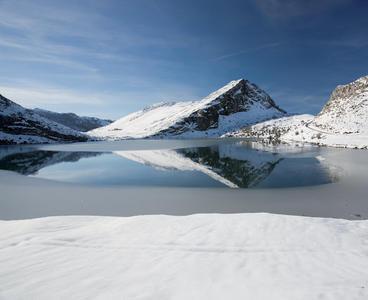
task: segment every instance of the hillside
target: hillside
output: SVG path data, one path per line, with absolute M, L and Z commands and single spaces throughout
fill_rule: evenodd
M 0 144 L 27 144 L 42 143 L 65 142 L 70 142 L 87 141 L 88 137 L 82 133 L 45 118 L 0 95 Z

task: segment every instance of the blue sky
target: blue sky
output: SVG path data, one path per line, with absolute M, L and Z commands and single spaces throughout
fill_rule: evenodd
M 241 1 L 193 0 L 182 1 L 164 0 L 130 0 L 42 1 L 0 0 L 0 93 L 27 107 L 38 107 L 65 112 L 71 111 L 84 115 L 117 118 L 155 102 L 179 100 L 196 100 L 234 79 L 245 78 L 257 84 L 271 95 L 279 105 L 288 111 L 314 113 L 318 112 L 335 86 L 349 82 L 368 73 L 368 0 L 245 0 Z

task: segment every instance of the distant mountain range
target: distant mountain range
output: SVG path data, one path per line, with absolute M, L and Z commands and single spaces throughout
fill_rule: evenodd
M 59 113 L 41 109 L 37 108 L 32 110 L 37 114 L 55 122 L 59 123 L 70 128 L 78 131 L 85 132 L 92 130 L 99 127 L 106 126 L 114 121 L 106 119 L 101 119 L 94 117 L 79 116 L 73 113 Z
M 145 138 L 149 137 L 162 138 L 178 137 L 183 138 L 218 137 L 228 132 L 266 120 L 285 116 L 286 112 L 277 106 L 273 100 L 269 95 L 254 84 L 246 80 L 242 79 L 233 81 L 199 101 L 185 102 L 181 102 L 159 103 L 122 118 L 104 127 L 98 128 L 89 132 L 90 136 L 113 140 L 131 138 Z
M 118 140 L 130 138 L 196 138 L 233 136 L 238 137 L 253 137 L 272 143 L 287 142 L 308 143 L 341 147 L 362 148 L 368 148 L 368 75 L 346 85 L 338 86 L 333 92 L 330 98 L 322 110 L 317 116 L 307 115 L 287 115 L 286 111 L 280 108 L 270 96 L 256 85 L 244 79 L 233 81 L 199 101 L 159 103 L 128 115 L 114 122 L 90 117 L 81 117 L 72 113 L 66 114 L 56 113 L 39 109 L 31 110 L 25 108 L 0 95 L 0 144 L 31 143 L 70 142 L 93 140 Z
M 0 95 L 0 144 L 18 144 L 27 143 L 31 144 L 38 143 L 69 142 L 77 142 L 86 141 L 90 138 L 88 136 L 70 128 L 41 116 L 32 111 L 27 109 Z
M 90 130 L 111 123 L 112 121 L 89 117 L 81 117 L 71 113 L 69 114 L 59 113 L 38 109 L 27 109 L 16 103 L 0 95 L 0 144 L 27 144 L 44 143 L 67 142 L 81 142 L 89 140 L 91 137 L 81 132 Z

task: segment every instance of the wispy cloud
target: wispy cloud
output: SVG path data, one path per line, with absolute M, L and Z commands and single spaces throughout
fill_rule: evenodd
M 80 67 L 87 70 L 92 69 L 98 69 L 94 66 L 86 66 L 93 64 L 93 61 L 81 62 L 80 56 L 92 58 L 98 60 L 123 61 L 137 60 L 143 58 L 133 54 L 138 47 L 173 48 L 185 48 L 191 43 L 196 43 L 197 39 L 190 37 L 185 37 L 174 35 L 167 36 L 163 34 L 161 36 L 150 34 L 148 30 L 144 33 L 140 30 L 128 30 L 120 29 L 119 33 L 110 29 L 115 25 L 109 18 L 95 10 L 89 10 L 84 6 L 74 10 L 72 6 L 62 6 L 62 2 L 24 1 L 20 0 L 16 2 L 7 0 L 2 0 L 0 4 L 0 48 L 14 49 L 19 57 L 24 56 L 23 60 L 42 62 L 59 64 L 59 61 L 66 62 L 72 67 Z
M 58 6 L 54 8 L 51 4 L 26 1 L 13 2 L 5 0 L 0 3 L 0 50 L 2 50 L 2 59 L 17 61 L 23 61 L 63 66 L 65 68 L 77 69 L 81 71 L 90 72 L 97 72 L 97 67 L 90 63 L 84 62 L 76 57 L 78 55 L 91 54 L 95 48 L 88 46 L 105 35 L 100 30 L 88 28 L 87 24 L 94 24 L 98 22 L 98 16 L 94 14 L 78 12 Z M 75 41 L 79 39 L 79 42 L 73 45 L 65 41 L 68 39 Z
M 215 58 L 214 57 L 213 61 L 219 61 L 238 56 L 246 54 L 263 50 L 273 48 L 279 47 L 282 44 L 278 42 L 273 42 L 275 43 L 270 43 L 247 49 L 231 53 L 226 54 Z
M 99 111 L 91 107 L 98 107 L 104 104 L 105 113 L 116 117 L 147 104 L 151 101 L 157 101 L 179 97 L 188 97 L 194 95 L 189 87 L 179 86 L 166 81 L 166 87 L 147 72 L 157 66 L 167 68 L 176 67 L 176 62 L 159 55 L 148 55 L 143 49 L 155 50 L 185 48 L 192 43 L 196 43 L 196 37 L 184 38 L 178 34 L 159 32 L 153 34 L 151 30 L 135 26 L 125 27 L 120 24 L 114 24 L 118 20 L 108 17 L 100 8 L 107 4 L 101 1 L 78 1 L 65 3 L 61 1 L 25 0 L 0 0 L 0 63 L 2 67 L 0 71 L 0 93 L 27 107 L 38 107 L 65 111 L 65 108 L 76 111 Z M 146 71 L 142 74 L 139 70 L 143 65 Z M 110 91 L 104 92 L 108 86 Z
M 95 93 L 88 94 L 84 92 L 82 93 L 64 88 L 41 85 L 36 86 L 35 84 L 27 85 L 23 85 L 0 85 L 0 89 L 2 94 L 20 104 L 30 108 L 37 107 L 52 106 L 56 106 L 60 104 L 83 104 L 93 106 L 98 106 L 103 105 L 102 99 L 106 98 L 106 95 L 99 95 Z

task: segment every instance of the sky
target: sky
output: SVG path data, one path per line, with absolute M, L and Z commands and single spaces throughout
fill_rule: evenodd
M 198 100 L 232 80 L 243 78 L 251 81 L 270 94 L 279 106 L 292 113 L 317 113 L 328 99 L 329 95 L 338 84 L 345 84 L 368 74 L 368 0 L 191 0 L 182 1 L 164 0 L 66 0 L 62 1 L 44 0 L 0 0 L 0 93 L 14 101 L 29 108 L 38 107 L 61 112 L 74 112 L 80 114 L 116 119 L 153 103 L 165 101 Z

